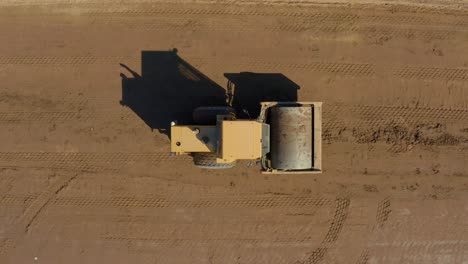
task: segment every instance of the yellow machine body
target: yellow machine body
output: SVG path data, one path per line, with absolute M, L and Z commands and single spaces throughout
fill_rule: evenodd
M 171 126 L 171 152 L 178 154 L 190 153 L 195 152 L 216 152 L 217 148 L 217 126 Z
M 255 160 L 260 161 L 263 173 L 322 173 L 322 163 L 321 139 L 322 131 L 322 102 L 262 102 L 260 114 L 256 120 L 237 120 L 233 114 L 220 114 L 214 115 L 214 122 L 209 125 L 171 125 L 171 152 L 176 155 L 188 154 L 193 156 L 195 164 L 201 168 L 230 168 L 238 160 Z
M 220 162 L 230 162 L 242 159 L 259 159 L 262 155 L 262 123 L 255 121 L 247 121 L 244 120 L 240 121 L 223 121 L 221 125 L 222 141 Z
M 171 126 L 171 152 L 178 154 L 187 154 L 195 152 L 217 152 L 217 161 L 220 163 L 229 163 L 236 160 L 247 159 L 259 159 L 262 155 L 263 144 L 262 135 L 266 125 L 256 121 L 240 120 L 225 120 L 220 122 L 219 126 Z

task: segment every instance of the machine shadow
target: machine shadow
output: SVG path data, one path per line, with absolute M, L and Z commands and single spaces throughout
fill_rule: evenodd
M 192 121 L 192 113 L 194 109 L 200 106 L 224 106 L 227 104 L 225 90 L 221 87 L 181 58 L 177 54 L 177 50 L 171 51 L 142 51 L 141 71 L 140 75 L 122 63 L 121 65 L 124 69 L 129 72 L 131 76 L 121 73 L 122 83 L 122 94 L 121 105 L 127 106 L 141 118 L 152 130 L 156 129 L 160 132 L 170 137 L 170 125 L 171 121 L 176 121 L 180 124 L 190 124 Z
M 224 76 L 228 79 L 227 90 L 228 101 L 237 112 L 238 118 L 257 118 L 260 112 L 260 102 L 273 102 L 277 101 L 282 102 L 295 102 L 298 98 L 298 92 L 299 86 L 284 75 L 280 73 L 264 73 L 243 72 L 239 73 L 225 73 Z
M 224 74 L 228 81 L 227 91 L 177 55 L 177 50 L 171 51 L 142 51 L 141 75 L 124 64 L 120 64 L 126 73 L 121 73 L 122 83 L 122 94 L 121 105 L 128 107 L 144 121 L 151 129 L 155 129 L 169 137 L 171 120 L 183 125 L 193 124 L 192 114 L 194 109 L 201 106 L 224 106 L 231 105 L 236 111 L 238 118 L 255 118 L 259 115 L 261 102 L 270 101 L 280 101 L 284 102 L 297 101 L 297 91 L 300 87 L 281 73 L 259 73 L 245 72 Z

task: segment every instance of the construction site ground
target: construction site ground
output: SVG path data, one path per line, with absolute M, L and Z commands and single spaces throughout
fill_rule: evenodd
M 468 263 L 468 14 L 466 1 L 315 1 L 305 0 L 177 1 L 5 0 L 0 5 L 0 263 L 224 263 Z M 323 101 L 323 174 L 277 175 L 262 174 L 255 162 L 242 161 L 233 169 L 212 171 L 195 168 L 189 156 L 171 156 L 168 135 L 151 125 L 138 111 L 138 100 L 127 108 L 122 101 L 124 86 L 145 76 L 142 66 L 145 54 L 161 54 L 165 52 L 177 55 L 176 68 L 193 83 L 204 81 L 215 87 L 226 88 L 226 73 L 245 72 L 280 75 L 298 86 L 298 101 Z M 173 89 L 172 100 L 185 95 Z

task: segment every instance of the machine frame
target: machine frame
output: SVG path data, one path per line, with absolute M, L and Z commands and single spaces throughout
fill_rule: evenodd
M 260 114 L 257 119 L 251 120 L 241 119 L 237 120 L 233 115 L 216 115 L 216 125 L 178 125 L 173 123 L 171 127 L 171 152 L 176 155 L 199 153 L 216 153 L 216 163 L 230 163 L 240 160 L 256 160 L 260 161 L 262 168 L 262 173 L 273 174 L 287 174 L 322 173 L 322 103 L 320 102 L 262 102 Z M 313 108 L 312 135 L 313 156 L 312 159 L 312 168 L 304 170 L 282 170 L 276 169 L 271 166 L 271 160 L 269 156 L 270 150 L 270 125 L 268 124 L 269 110 L 273 107 L 280 107 L 283 106 L 309 106 Z

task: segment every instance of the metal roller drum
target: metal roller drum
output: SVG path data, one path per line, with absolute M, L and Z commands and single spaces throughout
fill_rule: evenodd
M 270 109 L 271 149 L 271 164 L 274 169 L 287 170 L 299 170 L 312 168 L 313 164 L 313 108 L 309 106 L 278 106 Z

